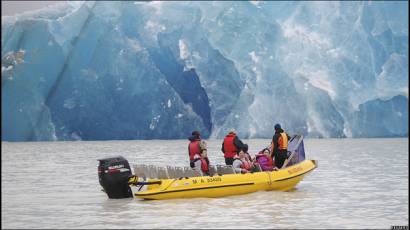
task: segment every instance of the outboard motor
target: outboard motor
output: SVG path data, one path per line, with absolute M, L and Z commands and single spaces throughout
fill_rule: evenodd
M 116 156 L 118 157 L 114 157 L 102 159 L 98 159 L 99 163 L 98 168 L 99 183 L 107 194 L 109 198 L 113 198 L 115 199 L 122 198 L 126 198 L 133 197 L 131 189 L 128 184 L 128 178 L 132 175 L 130 166 L 128 162 L 125 158 L 121 156 Z

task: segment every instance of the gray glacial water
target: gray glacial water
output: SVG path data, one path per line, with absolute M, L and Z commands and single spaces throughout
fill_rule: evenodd
M 179 140 L 64 142 L 22 142 L 18 143 L 2 142 L 2 218 L 2 228 L 189 228 L 380 228 L 389 229 L 394 225 L 408 225 L 409 205 L 409 154 L 407 137 L 396 139 L 305 139 L 306 158 L 318 160 L 318 167 L 290 192 L 263 191 L 250 194 L 213 199 L 209 198 L 181 199 L 158 201 L 145 201 L 135 198 L 111 200 L 101 190 L 97 174 L 97 159 L 109 156 L 122 155 L 132 163 L 154 164 L 159 166 L 172 165 L 183 166 L 187 165 L 187 140 Z M 220 152 L 221 140 L 208 140 L 208 153 L 212 164 L 223 163 L 222 153 Z M 270 140 L 252 139 L 243 141 L 249 144 L 252 155 L 268 144 Z

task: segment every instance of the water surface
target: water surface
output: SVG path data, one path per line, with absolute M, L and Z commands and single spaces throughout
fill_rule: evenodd
M 244 195 L 216 198 L 179 199 L 159 201 L 145 201 L 135 198 L 111 200 L 101 190 L 97 174 L 97 159 L 110 156 L 122 155 L 132 163 L 142 163 L 163 166 L 169 165 L 188 166 L 187 141 L 181 140 L 67 142 L 26 142 L 20 143 L 2 142 L 2 228 L 179 228 L 351 228 L 389 228 L 394 225 L 408 225 L 409 210 L 408 149 L 408 138 L 397 139 L 305 139 L 306 158 L 318 160 L 318 167 L 290 192 L 264 191 Z M 208 145 L 208 154 L 212 164 L 223 163 L 223 155 L 220 151 L 222 140 L 209 140 Z M 270 140 L 252 139 L 243 141 L 249 144 L 251 155 L 268 144 Z

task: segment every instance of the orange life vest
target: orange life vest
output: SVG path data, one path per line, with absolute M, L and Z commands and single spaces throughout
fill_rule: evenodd
M 280 150 L 287 149 L 288 147 L 288 141 L 287 134 L 285 132 L 281 132 L 283 133 L 280 133 L 280 137 L 278 139 L 278 145 L 280 146 L 278 146 Z
M 288 148 L 288 140 L 287 135 L 284 131 L 280 133 L 278 140 L 278 148 L 279 150 L 283 150 Z M 275 149 L 275 145 L 273 140 L 272 139 L 272 143 L 271 147 L 272 151 Z

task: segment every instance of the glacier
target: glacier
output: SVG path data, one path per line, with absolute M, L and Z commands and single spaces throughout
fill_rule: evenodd
M 2 141 L 100 140 L 155 139 L 171 139 L 186 138 L 194 130 L 199 130 L 204 138 L 221 138 L 231 129 L 236 129 L 240 138 L 272 138 L 274 123 L 280 123 L 288 133 L 299 133 L 309 137 L 329 138 L 338 137 L 408 137 L 408 43 L 408 2 L 321 2 L 266 2 L 262 1 L 218 2 L 183 2 L 79 1 L 63 3 L 43 9 L 12 16 L 2 16 L 1 56 L 2 62 Z

